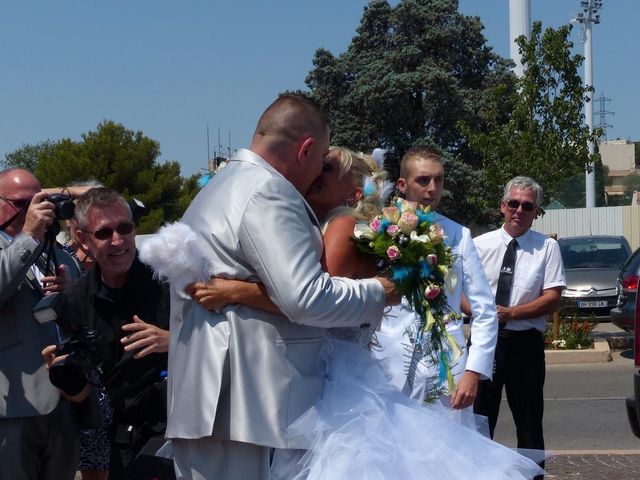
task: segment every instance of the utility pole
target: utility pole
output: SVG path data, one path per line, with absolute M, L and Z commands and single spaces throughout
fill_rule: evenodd
M 577 14 L 577 17 L 573 21 L 582 25 L 582 37 L 581 41 L 584 45 L 585 69 L 584 80 L 585 86 L 592 88 L 587 94 L 585 101 L 585 120 L 590 133 L 593 131 L 593 73 L 592 50 L 592 25 L 600 23 L 600 16 L 597 12 L 602 6 L 604 0 L 584 0 L 580 1 L 583 11 Z M 585 178 L 585 186 L 586 208 L 595 207 L 595 172 L 593 162 L 590 162 L 587 167 Z M 593 141 L 589 141 L 589 156 L 594 155 L 595 147 Z

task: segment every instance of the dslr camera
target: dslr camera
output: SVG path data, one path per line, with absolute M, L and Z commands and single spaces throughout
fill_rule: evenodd
M 73 218 L 75 210 L 75 205 L 71 196 L 60 193 L 55 193 L 46 197 L 46 201 L 50 202 L 54 205 L 55 217 L 56 220 L 68 220 Z
M 52 384 L 66 393 L 72 396 L 80 393 L 87 383 L 87 379 L 91 370 L 100 366 L 104 359 L 103 343 L 98 331 L 84 327 L 76 331 L 66 340 L 57 347 L 55 356 L 69 355 L 67 357 L 56 363 L 49 369 L 49 377 Z

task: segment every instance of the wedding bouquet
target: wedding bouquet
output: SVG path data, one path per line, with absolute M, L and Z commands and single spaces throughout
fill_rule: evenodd
M 436 223 L 430 208 L 402 199 L 396 198 L 368 223 L 357 223 L 354 229 L 354 238 L 359 251 L 376 256 L 378 269 L 383 274 L 388 276 L 397 286 L 400 293 L 406 298 L 417 314 L 419 322 L 409 333 L 412 351 L 408 372 L 409 381 L 412 385 L 418 363 L 424 362 L 437 368 L 436 384 L 430 387 L 424 400 L 431 400 L 441 395 L 453 393 L 455 386 L 450 365 L 460 356 L 461 351 L 456 341 L 446 330 L 446 324 L 458 315 L 448 305 L 445 291 L 453 289 L 456 281 L 452 266 L 455 259 L 451 249 L 444 244 L 445 233 L 440 225 Z

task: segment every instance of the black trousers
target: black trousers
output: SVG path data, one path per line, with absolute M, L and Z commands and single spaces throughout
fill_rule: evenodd
M 544 404 L 543 391 L 545 375 L 544 340 L 542 332 L 534 329 L 519 332 L 508 330 L 499 330 L 495 354 L 495 369 L 492 380 L 481 380 L 474 407 L 475 413 L 488 417 L 491 437 L 493 437 L 499 413 L 503 387 L 506 389 L 506 397 L 515 423 L 517 434 L 517 448 L 523 448 L 544 450 L 543 425 L 543 416 Z

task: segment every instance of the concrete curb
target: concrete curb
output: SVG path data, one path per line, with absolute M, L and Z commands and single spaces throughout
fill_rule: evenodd
M 612 361 L 611 353 L 609 345 L 607 341 L 595 340 L 593 349 L 575 350 L 545 350 L 545 360 L 547 365 L 552 364 L 566 364 L 589 363 L 603 363 Z
M 613 336 L 606 338 L 609 345 L 610 349 L 615 350 L 628 350 L 634 348 L 634 337 L 629 335 L 624 336 Z

